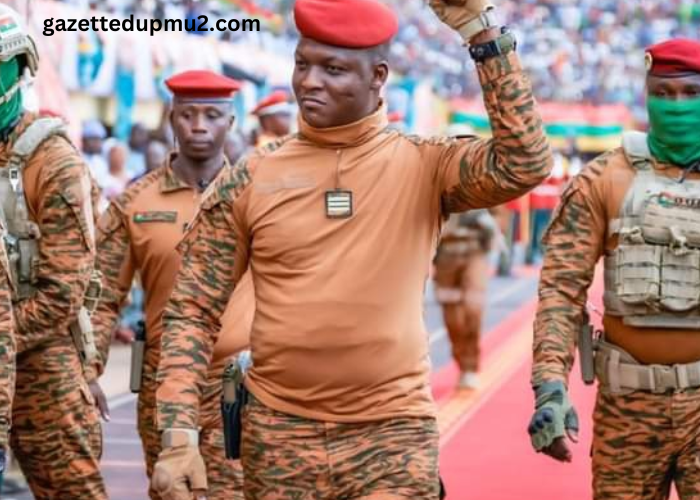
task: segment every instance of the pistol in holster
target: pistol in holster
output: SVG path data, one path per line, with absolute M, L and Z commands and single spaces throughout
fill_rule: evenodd
M 143 369 L 145 354 L 146 336 L 147 338 L 145 323 L 143 320 L 138 320 L 134 341 L 132 342 L 131 351 L 130 384 L 130 389 L 132 393 L 139 393 L 142 387 Z
M 223 393 L 221 407 L 223 419 L 225 447 L 225 454 L 227 459 L 235 460 L 240 459 L 241 453 L 242 421 L 242 411 L 249 399 L 249 394 L 243 382 L 244 374 L 244 370 L 240 365 L 237 358 L 227 365 L 223 374 Z
M 96 309 L 101 297 L 102 289 L 102 276 L 101 272 L 95 270 L 92 274 L 85 294 L 83 304 L 78 312 L 78 316 L 74 322 L 70 324 L 70 332 L 74 343 L 82 361 L 86 365 L 92 362 L 96 358 L 97 353 L 91 316 Z
M 593 326 L 590 322 L 590 318 L 587 312 L 584 311 L 582 325 L 579 332 L 578 347 L 579 357 L 582 380 L 587 385 L 593 384 L 595 380 L 595 353 L 597 340 L 597 336 Z

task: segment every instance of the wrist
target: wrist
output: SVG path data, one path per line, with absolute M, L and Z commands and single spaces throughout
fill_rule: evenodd
M 193 429 L 167 429 L 162 432 L 161 439 L 161 444 L 163 449 L 166 449 L 180 447 L 199 447 L 199 432 Z
M 502 27 L 493 29 L 478 35 L 475 40 L 485 40 L 480 43 L 471 43 L 469 47 L 469 52 L 473 60 L 477 63 L 484 63 L 490 59 L 506 56 L 516 50 L 517 44 L 515 37 L 507 27 Z

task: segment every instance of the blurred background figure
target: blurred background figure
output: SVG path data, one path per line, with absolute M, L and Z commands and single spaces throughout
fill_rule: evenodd
M 286 135 L 290 133 L 294 108 L 291 102 L 291 96 L 285 91 L 278 90 L 262 99 L 253 110 L 252 114 L 257 117 L 259 124 L 259 129 L 255 134 L 255 146 L 259 147 Z

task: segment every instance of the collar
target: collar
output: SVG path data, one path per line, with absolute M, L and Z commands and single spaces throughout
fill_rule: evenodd
M 164 172 L 160 179 L 159 188 L 160 193 L 169 193 L 181 190 L 190 190 L 194 188 L 178 177 L 172 169 L 172 162 L 177 156 L 177 152 L 171 152 L 165 162 L 164 168 Z
M 172 167 L 172 163 L 177 156 L 177 152 L 171 152 L 164 165 L 164 172 L 160 179 L 159 188 L 159 192 L 164 194 L 182 190 L 197 190 L 196 188 L 188 184 L 176 175 Z M 219 173 L 225 169 L 229 164 L 228 160 L 224 155 L 224 164 L 220 170 L 208 184 L 209 186 L 218 177 Z M 199 189 L 201 193 L 204 189 Z
M 306 123 L 300 113 L 298 118 L 299 132 L 302 137 L 314 143 L 319 146 L 329 148 L 338 148 L 355 147 L 361 145 L 375 137 L 388 127 L 388 120 L 385 106 L 383 100 L 376 112 L 358 121 L 343 126 L 326 128 L 316 128 Z

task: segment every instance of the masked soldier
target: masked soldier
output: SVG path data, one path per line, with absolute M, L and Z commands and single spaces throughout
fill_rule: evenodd
M 11 419 L 11 412 L 15 381 L 15 337 L 11 305 L 10 270 L 4 246 L 4 239 L 6 235 L 6 231 L 0 216 L 0 494 L 2 490 L 2 486 L 8 448 L 8 436 Z
M 17 373 L 11 445 L 36 498 L 104 499 L 106 495 L 98 464 L 101 451 L 101 432 L 99 418 L 84 374 L 94 355 L 89 311 L 94 307 L 99 279 L 93 274 L 94 254 L 94 225 L 90 175 L 79 154 L 66 137 L 62 121 L 55 118 L 42 118 L 23 112 L 20 88 L 22 75 L 36 72 L 38 60 L 34 43 L 22 28 L 17 14 L 5 6 L 0 6 L 0 160 L 0 206 L 7 232 L 5 239 L 13 288 L 13 312 L 16 325 L 17 351 Z
M 460 369 L 458 388 L 473 389 L 478 388 L 479 348 L 482 316 L 486 303 L 486 290 L 488 279 L 488 254 L 497 230 L 495 221 L 487 210 L 483 209 L 452 215 L 444 224 L 435 260 L 435 296 L 442 309 L 444 323 L 452 344 L 452 354 Z
M 601 500 L 667 499 L 673 482 L 682 500 L 700 497 L 700 335 L 700 99 L 700 42 L 678 38 L 650 47 L 647 53 L 647 105 L 650 127 L 649 133 L 629 132 L 623 136 L 623 146 L 592 161 L 567 187 L 544 238 L 545 256 L 539 291 L 540 301 L 535 324 L 533 383 L 536 397 L 535 410 L 529 429 L 534 448 L 561 461 L 570 461 L 572 456 L 564 435 L 576 440 L 579 420 L 567 394 L 567 382 L 578 344 L 586 380 L 592 382 L 593 370 L 599 383 L 595 413 L 592 458 L 594 498 Z M 583 328 L 587 293 L 600 258 L 604 264 L 604 312 L 602 337 L 594 339 L 595 357 L 592 363 L 590 328 Z
M 164 164 L 129 186 L 125 192 L 114 200 L 100 221 L 98 235 L 98 267 L 103 272 L 104 293 L 95 317 L 96 333 L 102 366 L 106 360 L 112 331 L 117 326 L 121 308 L 128 294 L 135 273 L 139 272 L 145 295 L 146 334 L 143 366 L 131 368 L 142 370 L 138 406 L 138 427 L 144 450 L 148 477 L 152 475 L 154 463 L 161 449 L 161 438 L 156 428 L 155 415 L 156 374 L 160 355 L 163 309 L 170 294 L 181 261 L 176 248 L 194 214 L 203 190 L 219 173 L 226 163 L 224 148 L 226 136 L 233 122 L 232 95 L 241 86 L 237 81 L 206 71 L 192 71 L 176 75 L 165 82 L 174 95 L 171 122 L 179 149 L 170 155 Z M 201 452 L 206 461 L 209 486 L 207 498 L 211 500 L 242 498 L 242 473 L 240 467 L 225 460 L 222 420 L 220 406 L 222 391 L 222 375 L 226 359 L 222 359 L 213 366 L 203 387 L 202 406 L 199 423 L 201 440 Z M 246 346 L 254 307 L 252 283 L 248 280 L 232 299 L 232 306 L 227 312 L 222 340 L 228 353 L 233 354 Z M 155 500 L 161 497 L 152 488 L 149 495 Z

